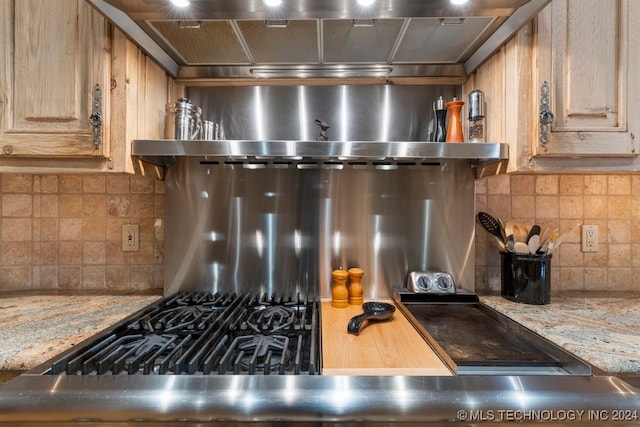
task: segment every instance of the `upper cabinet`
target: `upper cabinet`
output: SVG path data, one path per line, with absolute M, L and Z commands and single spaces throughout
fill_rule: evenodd
M 159 138 L 162 134 L 164 105 L 180 91 L 168 76 L 116 30 L 112 29 L 102 16 L 83 0 L 3 0 L 0 4 L 0 170 L 51 171 L 135 171 L 130 156 L 130 140 L 136 138 Z
M 637 37 L 633 34 L 640 18 L 632 0 L 554 0 L 539 16 L 537 23 L 537 75 L 534 80 L 540 105 L 541 122 L 538 128 L 538 142 L 535 153 L 541 155 L 633 155 L 638 153 L 638 144 L 634 137 L 637 132 L 638 120 L 631 120 L 638 112 L 638 92 L 633 81 L 638 79 L 638 56 L 631 42 Z
M 553 0 L 532 23 L 525 26 L 510 42 L 473 74 L 463 88 L 464 95 L 474 89 L 485 90 L 487 103 L 487 137 L 492 140 L 509 142 L 510 148 L 509 171 L 612 170 L 637 170 L 639 149 L 637 137 L 640 125 L 640 82 L 636 77 L 640 72 L 640 56 L 634 51 L 640 44 L 640 3 L 635 0 Z

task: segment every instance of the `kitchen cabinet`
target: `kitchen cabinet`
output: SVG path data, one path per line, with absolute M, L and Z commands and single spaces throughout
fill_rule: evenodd
M 135 137 L 161 137 L 164 106 L 175 88 L 171 80 L 156 64 L 149 60 L 83 0 L 20 0 L 3 0 L 0 5 L 0 124 L 0 171 L 54 172 L 75 171 L 97 172 L 101 171 L 132 172 L 134 168 L 129 155 L 130 140 Z M 102 124 L 94 128 L 90 122 Z
M 508 171 L 563 170 L 612 170 L 637 169 L 636 155 L 640 152 L 637 139 L 640 123 L 636 119 L 640 113 L 640 85 L 635 77 L 640 71 L 640 57 L 634 53 L 634 47 L 640 45 L 640 3 L 630 0 L 553 0 L 533 22 L 527 25 L 506 45 L 472 75 L 462 89 L 465 94 L 474 89 L 485 90 L 487 102 L 487 139 L 509 142 L 511 155 Z M 541 121 L 542 115 L 550 120 L 546 124 Z

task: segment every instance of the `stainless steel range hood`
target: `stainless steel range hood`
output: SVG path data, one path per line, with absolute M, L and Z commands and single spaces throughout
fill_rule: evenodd
M 279 8 L 266 6 L 263 0 L 191 0 L 189 7 L 177 8 L 168 0 L 87 0 L 149 54 L 173 76 L 182 79 L 198 78 L 353 77 L 448 77 L 464 79 L 501 46 L 551 0 L 469 0 L 465 5 L 452 5 L 449 0 L 376 0 L 370 7 L 361 6 L 354 0 L 284 0 Z

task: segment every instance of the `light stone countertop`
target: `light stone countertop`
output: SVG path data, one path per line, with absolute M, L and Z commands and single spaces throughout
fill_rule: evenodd
M 482 302 L 581 358 L 596 367 L 608 373 L 625 373 L 640 374 L 640 295 L 636 293 L 582 293 L 574 292 L 551 297 L 551 303 L 547 305 L 530 305 L 513 302 L 498 296 L 480 296 Z
M 512 302 L 497 296 L 481 296 L 481 301 L 595 366 L 609 373 L 640 373 L 640 294 L 600 294 L 589 293 L 552 296 L 550 305 L 529 305 Z M 40 295 L 8 296 L 0 295 L 0 370 L 25 370 L 33 368 L 161 298 L 159 295 Z

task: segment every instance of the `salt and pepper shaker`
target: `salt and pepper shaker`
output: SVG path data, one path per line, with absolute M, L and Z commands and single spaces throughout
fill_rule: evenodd
M 364 274 L 363 270 L 359 268 L 350 268 L 348 271 L 349 276 L 348 295 L 348 304 L 353 305 L 363 305 L 363 288 L 361 282 L 361 280 Z
M 486 128 L 485 123 L 485 108 L 484 93 L 479 90 L 475 90 L 469 93 L 467 103 L 467 108 L 468 112 L 467 117 L 467 134 L 468 142 L 485 142 L 485 132 Z
M 331 306 L 338 308 L 343 308 L 347 307 L 348 303 L 348 298 L 347 279 L 349 276 L 348 272 L 340 268 L 332 272 L 332 279 L 333 283 L 331 291 L 332 297 Z
M 449 121 L 448 125 L 446 138 L 446 142 L 464 142 L 464 139 L 460 112 L 463 105 L 464 105 L 464 101 L 458 100 L 454 97 L 452 101 L 447 102 L 446 106 L 449 116 Z
M 447 110 L 442 96 L 440 96 L 439 99 L 434 102 L 433 107 L 436 119 L 436 126 L 435 131 L 434 142 L 445 142 L 446 138 L 446 118 Z

